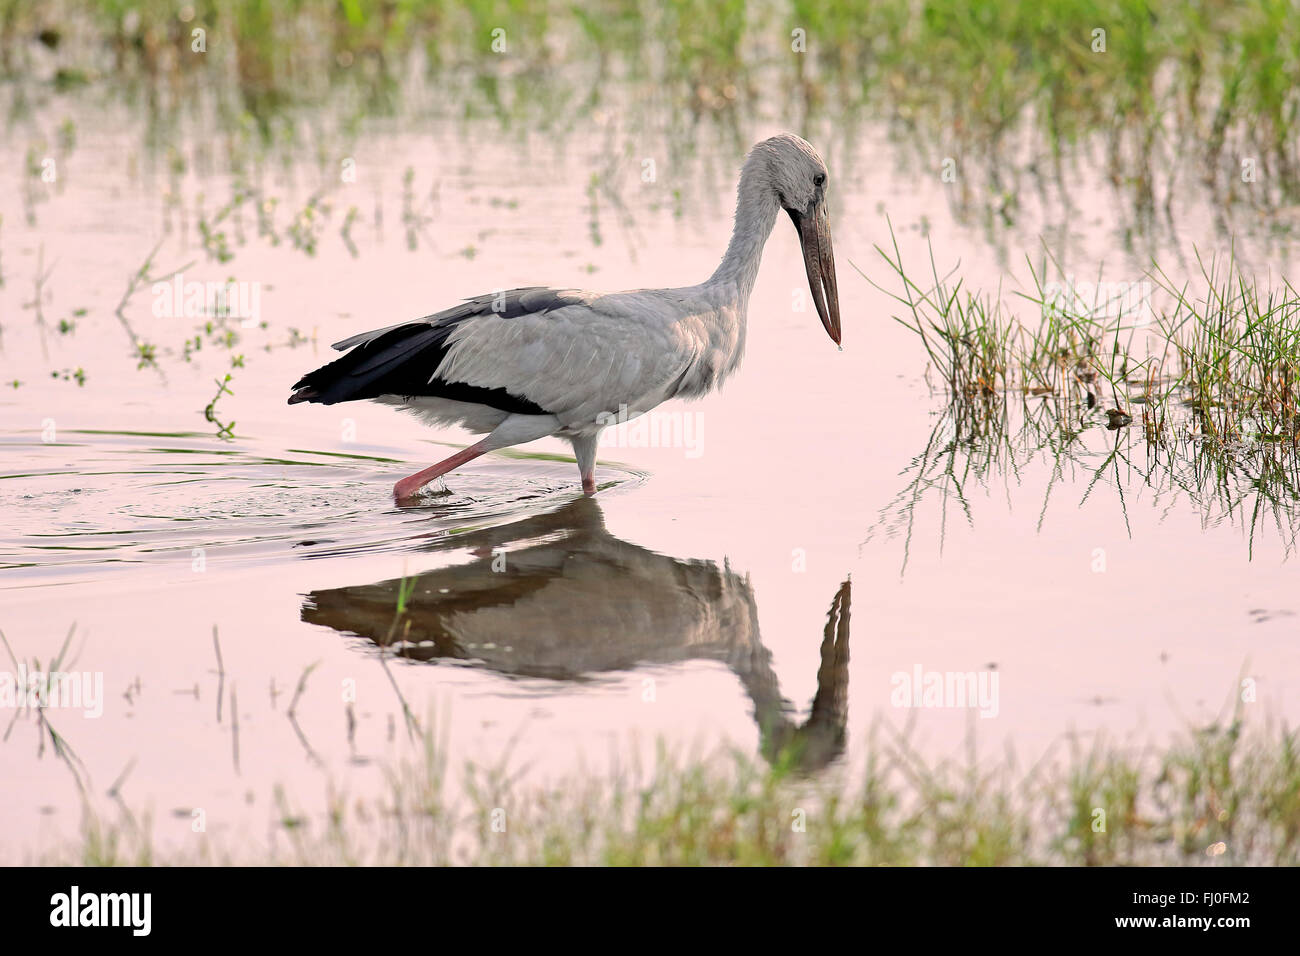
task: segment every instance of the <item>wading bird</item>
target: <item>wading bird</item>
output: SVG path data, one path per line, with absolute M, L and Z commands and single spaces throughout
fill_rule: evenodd
M 365 398 L 413 412 L 432 424 L 456 424 L 486 437 L 456 454 L 395 484 L 394 495 L 400 501 L 413 497 L 423 486 L 489 451 L 556 435 L 573 444 L 584 492 L 595 492 L 594 467 L 598 436 L 606 426 L 643 414 L 670 398 L 697 398 L 721 384 L 738 365 L 745 343 L 747 310 L 764 246 L 782 209 L 789 214 L 798 232 L 812 297 L 824 329 L 838 346 L 841 340 L 839 307 L 826 200 L 827 169 L 812 145 L 792 134 L 781 134 L 754 145 L 742 167 L 733 233 L 720 265 L 709 279 L 695 286 L 607 293 L 532 287 L 479 296 L 435 315 L 346 338 L 332 347 L 348 354 L 300 378 L 288 403 L 333 404 Z

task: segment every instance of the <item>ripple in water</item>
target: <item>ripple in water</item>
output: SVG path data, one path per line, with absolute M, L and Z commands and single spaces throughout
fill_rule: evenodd
M 79 433 L 74 440 L 48 444 L 33 440 L 5 441 L 7 469 L 0 477 L 0 505 L 8 519 L 0 536 L 0 567 L 6 570 L 6 587 L 62 581 L 123 566 L 166 568 L 189 562 L 194 549 L 220 550 L 224 567 L 239 567 L 297 558 L 402 550 L 420 539 L 509 521 L 557 506 L 580 493 L 573 462 L 527 457 L 493 457 L 449 475 L 444 493 L 426 494 L 418 506 L 397 508 L 390 495 L 393 481 L 412 470 L 411 464 L 384 457 L 296 449 L 271 451 L 248 444 L 217 443 L 210 436 Z M 622 470 L 611 483 L 638 481 L 644 476 Z

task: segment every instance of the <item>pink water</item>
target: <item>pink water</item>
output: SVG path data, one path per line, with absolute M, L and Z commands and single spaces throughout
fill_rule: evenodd
M 707 163 L 678 168 L 661 158 L 656 183 L 641 182 L 639 162 L 621 165 L 612 180 L 629 218 L 602 200 L 594 243 L 589 178 L 607 167 L 604 136 L 581 126 L 559 146 L 452 128 L 369 135 L 355 151 L 359 182 L 339 185 L 332 165 L 268 170 L 264 186 L 280 198 L 278 246 L 260 237 L 248 209 L 230 263 L 215 263 L 201 247 L 193 219 L 199 192 L 210 215 L 230 193 L 226 176 L 167 178 L 119 125 L 82 116 L 79 146 L 28 224 L 17 183 L 0 188 L 0 326 L 0 394 L 0 626 L 19 660 L 48 662 L 72 631 L 70 670 L 103 675 L 102 715 L 52 707 L 44 714 L 80 758 L 79 775 L 93 804 L 129 768 L 120 793 L 133 808 L 152 809 L 156 839 L 183 846 L 199 807 L 212 833 L 262 832 L 276 783 L 312 807 L 331 781 L 358 795 L 383 789 L 383 766 L 409 752 L 402 699 L 418 719 L 446 721 L 453 758 L 491 759 L 514 740 L 516 761 L 549 778 L 661 737 L 687 747 L 729 740 L 758 751 L 761 724 L 801 725 L 817 689 L 826 614 L 844 581 L 852 579 L 850 654 L 823 675 L 845 699 L 847 744 L 824 757 L 851 768 L 872 721 L 911 726 L 918 746 L 937 757 L 956 751 L 972 727 L 983 744 L 1036 756 L 1071 731 L 1145 742 L 1217 716 L 1246 676 L 1259 688 L 1248 714 L 1298 716 L 1300 610 L 1291 555 L 1295 512 L 1252 528 L 1249 498 L 1234 509 L 1109 466 L 1088 490 L 1117 439 L 1097 416 L 1066 463 L 1023 449 L 986 479 L 906 491 L 941 414 L 918 343 L 889 317 L 896 309 L 850 267 L 889 282 L 872 244 L 887 241 L 886 211 L 911 262 L 924 259 L 923 221 L 943 259 L 989 290 L 1052 227 L 1066 226 L 1059 249 L 1080 271 L 1137 276 L 1147 249 L 1123 250 L 1115 236 L 1123 215 L 1099 203 L 1061 223 L 1031 212 L 995 246 L 984 231 L 954 217 L 938 178 L 895 163 L 879 137 L 853 144 L 816 136 L 830 164 L 845 351 L 836 352 L 812 312 L 793 309 L 805 281 L 794 232 L 781 223 L 769 243 L 751 310 L 747 358 L 722 394 L 660 409 L 685 437 L 674 447 L 603 447 L 596 501 L 580 502 L 574 464 L 545 457 L 491 457 L 449 477 L 450 494 L 414 511 L 393 507 L 391 484 L 466 440 L 373 405 L 285 406 L 289 386 L 348 334 L 427 314 L 475 293 L 536 283 L 611 289 L 693 283 L 709 275 L 727 240 L 736 156 L 706 140 Z M 33 713 L 17 709 L 4 717 L 0 845 L 20 859 L 76 832 L 83 800 L 72 769 L 52 752 Z M 123 310 L 137 334 L 159 346 L 157 366 L 140 369 L 115 308 L 131 274 L 160 239 L 156 274 L 190 263 L 187 279 L 260 282 L 263 328 L 241 329 L 233 350 L 206 340 L 187 362 L 181 351 L 199 320 L 154 317 L 148 285 Z M 997 713 L 892 706 L 891 676 L 915 670 L 997 673 Z M 413 658 L 382 662 L 370 636 L 387 628 L 395 579 L 415 576 Z M 314 257 L 294 248 L 286 233 L 292 213 L 324 181 L 332 208 Z M 1165 255 L 1227 242 L 1193 207 Z M 401 178 L 410 165 L 425 223 L 412 250 L 402 225 Z M 1296 262 L 1290 250 L 1243 240 L 1242 251 L 1282 274 Z M 223 440 L 202 413 L 227 371 L 233 378 L 217 409 L 236 437 Z M 358 206 L 354 258 L 338 233 L 348 206 Z M 38 326 L 32 303 L 39 262 L 48 271 Z M 6 143 L 1 169 L 22 169 L 22 144 Z M 1132 461 L 1146 461 L 1139 435 L 1117 436 Z M 657 142 L 628 136 L 631 156 L 656 156 Z M 542 441 L 520 451 L 564 456 L 568 446 Z M 311 666 L 294 719 L 286 716 L 297 682 Z M 189 211 L 188 226 L 168 207 L 170 190 Z M 82 368 L 85 386 L 50 374 Z

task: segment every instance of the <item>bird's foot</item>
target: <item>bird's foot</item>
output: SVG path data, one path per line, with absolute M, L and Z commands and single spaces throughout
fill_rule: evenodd
M 413 502 L 417 497 L 423 485 L 414 483 L 405 479 L 396 483 L 393 489 L 393 497 L 398 504 Z
M 437 478 L 428 478 L 422 479 L 417 475 L 413 475 L 396 483 L 393 489 L 393 495 L 396 502 L 401 503 L 412 503 L 423 497 L 421 493 L 432 483 L 437 482 L 438 487 L 433 490 L 437 493 L 450 494 L 444 484 Z
M 593 475 L 582 475 L 582 488 L 584 495 L 591 496 L 596 493 L 597 489 L 596 483 Z

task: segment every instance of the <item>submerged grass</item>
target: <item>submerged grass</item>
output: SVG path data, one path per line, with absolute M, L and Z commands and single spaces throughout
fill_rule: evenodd
M 987 517 L 984 508 L 1024 497 L 1033 474 L 1041 478 L 1041 499 L 1034 528 L 1041 533 L 1056 509 L 1082 508 L 1090 501 L 1115 510 L 1131 534 L 1134 506 L 1141 501 L 1163 521 L 1190 514 L 1203 530 L 1223 526 L 1240 529 L 1249 559 L 1271 541 L 1283 558 L 1295 554 L 1300 540 L 1300 457 L 1275 443 L 1259 444 L 1251 454 L 1228 454 L 1213 443 L 1194 440 L 1150 445 L 1140 429 L 1120 427 L 1108 431 L 1108 418 L 1081 405 L 1071 410 L 1048 397 L 1015 405 L 987 398 L 972 402 L 951 402 L 942 409 L 922 448 L 900 472 L 905 484 L 881 509 L 865 540 L 882 536 L 903 542 L 901 573 L 906 573 L 918 528 L 937 529 L 940 554 L 954 522 L 974 527 Z
M 122 807 L 117 822 L 86 811 L 81 839 L 42 854 L 41 862 L 95 865 L 207 864 L 844 865 L 1300 865 L 1300 739 L 1283 726 L 1246 728 L 1240 704 L 1230 719 L 1188 733 L 1162 752 L 1070 739 L 1024 771 L 1009 757 L 987 766 L 970 753 L 961 759 L 927 764 L 901 733 L 879 725 L 870 732 L 867 762 L 854 782 L 843 772 L 814 782 L 799 772 L 797 754 L 766 765 L 737 751 L 683 759 L 661 747 L 649 772 L 636 765 L 571 777 L 553 785 L 521 784 L 507 763 L 465 767 L 459 798 L 453 797 L 444 741 L 432 730 L 421 730 L 417 757 L 391 769 L 383 795 L 362 801 L 332 790 L 321 813 L 298 810 L 281 788 L 273 795 L 274 825 L 262 844 L 196 835 L 192 848 L 155 845 L 148 819 Z

